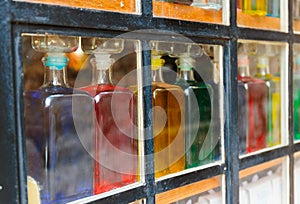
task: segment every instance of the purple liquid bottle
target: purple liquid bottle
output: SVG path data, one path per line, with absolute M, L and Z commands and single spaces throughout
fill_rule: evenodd
M 63 53 L 49 53 L 44 61 L 45 66 L 44 83 L 38 90 L 25 91 L 24 95 L 25 127 L 27 155 L 28 169 L 28 176 L 32 177 L 38 183 L 40 190 L 40 197 L 41 203 L 63 203 L 92 195 L 93 183 L 93 168 L 94 161 L 92 156 L 94 139 L 94 106 L 93 99 L 85 92 L 72 89 L 68 86 L 66 78 L 66 67 L 68 60 Z

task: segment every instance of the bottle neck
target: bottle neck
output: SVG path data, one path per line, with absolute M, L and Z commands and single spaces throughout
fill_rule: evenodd
M 110 71 L 110 67 L 113 62 L 111 58 L 110 60 L 110 55 L 106 54 L 97 54 L 96 53 L 95 58 L 91 59 L 91 64 L 92 62 L 94 72 L 93 75 L 94 76 L 92 84 L 111 84 L 111 82 L 110 75 L 111 77 Z
M 106 70 L 101 69 L 99 70 L 95 71 L 99 73 L 95 74 L 97 75 L 97 79 L 95 80 L 96 84 L 111 84 L 109 70 L 110 69 Z
M 162 73 L 162 69 L 161 69 L 164 63 L 164 60 L 160 58 L 162 57 L 158 55 L 152 55 L 151 61 L 152 77 L 152 81 L 155 82 L 164 82 L 163 76 Z
M 66 72 L 66 68 L 68 60 L 63 54 L 59 55 L 49 55 L 42 60 L 44 64 L 45 67 L 44 78 L 43 86 L 58 86 L 69 87 L 68 83 L 67 82 Z
M 178 79 L 182 79 L 186 81 L 195 81 L 194 74 L 193 70 L 192 69 L 190 70 L 185 70 L 179 69 L 179 71 L 177 77 Z
M 249 58 L 246 54 L 242 53 L 238 55 L 238 75 L 242 77 L 250 76 L 249 67 Z
M 161 68 L 153 70 L 152 71 L 152 81 L 155 82 L 164 82 L 164 81 Z
M 179 80 L 182 79 L 186 81 L 195 81 L 193 69 L 193 65 L 195 62 L 195 60 L 189 56 L 183 56 L 185 57 L 180 57 L 178 60 L 178 65 L 179 71 L 177 77 Z
M 265 76 L 269 74 L 270 74 L 269 69 L 269 61 L 267 57 L 261 57 L 257 59 L 259 60 L 258 61 L 256 73 L 261 76 Z

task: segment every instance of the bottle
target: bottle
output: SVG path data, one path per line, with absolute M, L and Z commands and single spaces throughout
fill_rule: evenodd
M 298 53 L 295 57 L 294 71 L 293 76 L 293 84 L 294 106 L 294 138 L 295 140 L 299 140 L 300 138 L 300 87 L 300 56 Z
M 113 59 L 109 57 L 112 54 L 103 52 L 98 53 L 99 50 L 94 53 L 94 57 L 91 61 L 95 71 L 95 79 L 92 85 L 80 88 L 88 92 L 89 92 L 94 99 L 95 103 L 95 109 L 97 121 L 97 134 L 95 140 L 95 152 L 94 193 L 97 194 L 108 191 L 112 189 L 124 186 L 132 183 L 137 182 L 138 165 L 138 161 L 137 157 L 138 153 L 136 124 L 137 116 L 137 102 L 134 93 L 128 89 L 121 87 L 115 86 L 111 83 L 110 76 L 110 67 L 113 63 Z
M 300 0 L 293 0 L 293 16 L 294 20 L 300 20 Z
M 243 0 L 242 7 L 243 12 L 247 14 L 254 15 L 265 16 L 267 13 L 267 7 L 266 0 Z
M 178 76 L 175 84 L 180 86 L 183 90 L 185 95 L 185 108 L 186 112 L 185 117 L 185 145 L 186 153 L 185 157 L 186 163 L 186 168 L 196 167 L 205 164 L 210 163 L 214 161 L 214 149 L 216 144 L 213 144 L 213 139 L 212 130 L 210 130 L 211 125 L 212 121 L 213 111 L 212 104 L 213 106 L 212 94 L 213 96 L 213 90 L 211 86 L 203 82 L 197 82 L 194 77 L 193 66 L 195 60 L 189 56 L 185 55 L 181 55 L 178 61 L 178 65 L 179 69 Z
M 238 127 L 238 131 L 240 143 L 240 153 L 250 153 L 261 149 L 266 148 L 267 138 L 267 104 L 268 88 L 264 80 L 251 77 L 249 73 L 249 59 L 247 54 L 241 51 L 238 55 Z
M 280 0 L 267 0 L 267 16 L 275 17 L 279 18 L 280 16 Z
M 156 52 L 152 51 L 151 67 L 152 69 L 152 93 L 153 115 L 154 144 L 154 154 L 155 176 L 156 178 L 180 171 L 185 169 L 185 139 L 184 135 L 185 127 L 185 109 L 184 111 L 185 103 L 184 93 L 181 88 L 178 86 L 165 83 L 161 72 L 161 68 L 164 62 Z
M 269 71 L 269 58 L 266 56 L 259 56 L 257 60 L 257 67 L 255 77 L 265 80 L 268 87 L 268 141 L 268 147 L 274 146 L 280 144 L 281 144 L 281 110 L 280 87 L 280 77 L 271 75 Z
M 222 8 L 222 0 L 193 0 L 193 4 L 192 2 L 191 6 L 201 7 L 200 8 L 206 9 L 221 10 Z
M 93 183 L 93 178 L 92 174 L 94 165 L 93 157 L 92 157 L 94 137 L 94 122 L 93 99 L 85 92 L 73 89 L 68 86 L 66 75 L 66 68 L 68 60 L 63 52 L 70 52 L 76 50 L 77 40 L 75 45 L 74 37 L 64 37 L 64 38 L 45 36 L 35 36 L 31 38 L 34 50 L 41 52 L 48 52 L 43 60 L 45 66 L 44 79 L 43 85 L 38 90 L 29 90 L 24 92 L 24 107 L 28 176 L 39 185 L 41 203 L 64 203 L 84 197 L 92 195 Z

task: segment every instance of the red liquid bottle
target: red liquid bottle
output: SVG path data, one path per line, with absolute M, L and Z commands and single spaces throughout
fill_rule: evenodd
M 238 61 L 238 69 L 239 73 L 238 76 L 239 84 L 238 92 L 239 102 L 239 114 L 243 114 L 244 119 L 239 118 L 239 121 L 246 121 L 246 125 L 239 122 L 239 136 L 242 137 L 245 135 L 246 139 L 246 152 L 248 153 L 260 150 L 267 147 L 267 106 L 268 88 L 264 80 L 254 78 L 249 75 L 249 61 L 248 56 L 244 53 L 240 53 Z
M 94 193 L 97 194 L 104 192 L 133 183 L 137 181 L 137 155 L 138 151 L 137 146 L 137 132 L 135 127 L 137 118 L 136 113 L 136 96 L 128 89 L 115 86 L 110 82 L 108 68 L 112 62 L 109 54 L 95 54 L 96 58 L 91 61 L 96 70 L 97 74 L 96 84 L 81 88 L 91 94 L 94 99 L 97 122 L 97 134 L 95 137 L 95 160 L 94 183 Z

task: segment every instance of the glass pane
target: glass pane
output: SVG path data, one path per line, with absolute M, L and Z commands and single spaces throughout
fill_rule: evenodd
M 300 44 L 294 44 L 294 54 L 293 73 L 293 90 L 294 110 L 294 140 L 299 141 L 300 139 L 300 96 Z
M 224 23 L 228 25 L 227 18 L 222 16 L 228 13 L 227 4 L 225 5 L 222 0 L 153 0 L 153 12 L 155 16 L 186 20 L 194 21 L 205 22 L 220 24 Z
M 70 7 L 83 8 L 92 9 L 103 10 L 119 12 L 126 13 L 140 13 L 139 0 L 93 0 L 89 1 L 81 0 L 70 0 L 66 1 L 58 0 L 13 0 L 16 1 L 26 2 L 35 3 L 40 3 L 45 4 L 58 5 Z
M 23 41 L 24 103 L 25 129 L 27 155 L 28 185 L 32 184 L 35 194 L 28 195 L 34 195 L 44 203 L 55 202 L 63 203 L 102 193 L 131 184 L 134 184 L 141 180 L 140 172 L 142 161 L 139 157 L 142 145 L 138 139 L 141 135 L 137 127 L 141 120 L 138 109 L 138 101 L 135 95 L 127 87 L 137 84 L 137 67 L 141 67 L 137 61 L 137 41 L 120 39 L 82 38 L 69 36 L 39 35 L 23 34 Z
M 298 152 L 294 154 L 294 160 L 295 158 L 294 165 L 294 203 L 300 203 L 300 197 L 299 193 L 300 187 L 300 153 Z
M 241 171 L 240 174 L 240 203 L 243 204 L 253 203 L 258 204 L 273 203 L 275 204 L 288 203 L 288 180 L 287 176 L 288 174 L 287 165 L 287 160 L 282 158 L 270 161 Z
M 171 203 L 172 204 L 207 204 L 212 203 L 221 204 L 225 202 L 222 189 L 223 183 L 223 177 L 225 177 L 221 175 L 215 177 L 198 182 L 185 186 L 172 190 L 156 195 L 156 203 L 159 204 Z
M 300 32 L 300 1 L 298 0 L 293 0 L 293 18 L 294 20 L 293 25 L 294 31 L 299 32 Z
M 287 20 L 288 12 L 287 7 L 288 1 L 272 0 L 238 0 L 237 7 L 237 17 L 238 25 L 242 27 L 246 27 L 262 29 L 271 30 L 279 30 L 287 32 Z
M 188 169 L 214 163 L 221 160 L 221 147 L 223 111 L 222 106 L 223 102 L 222 81 L 222 66 L 220 66 L 222 60 L 221 46 L 195 44 L 187 40 L 188 42 L 177 43 L 173 42 L 151 41 L 151 47 L 152 91 L 154 142 L 155 178 L 157 178 Z
M 240 148 L 240 154 L 248 154 L 276 146 L 282 145 L 287 143 L 287 125 L 286 120 L 283 119 L 287 117 L 286 103 L 287 104 L 286 98 L 287 90 L 285 85 L 287 58 L 286 56 L 287 52 L 286 45 L 264 42 L 242 41 L 238 45 L 238 105 Z

